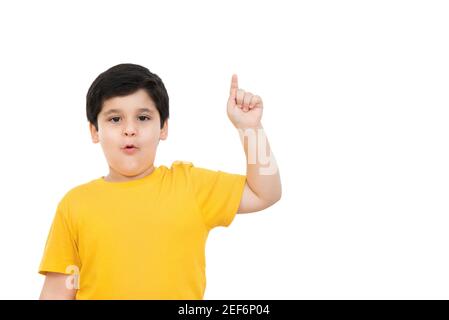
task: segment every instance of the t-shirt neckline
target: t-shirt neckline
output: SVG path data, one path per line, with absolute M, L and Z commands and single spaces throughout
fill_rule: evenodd
M 136 179 L 127 181 L 109 181 L 105 180 L 103 175 L 102 176 L 96 180 L 98 180 L 100 184 L 107 186 L 118 187 L 125 187 L 141 185 L 157 178 L 157 177 L 160 173 L 160 166 L 158 167 L 154 167 L 154 170 L 149 174 L 141 178 Z

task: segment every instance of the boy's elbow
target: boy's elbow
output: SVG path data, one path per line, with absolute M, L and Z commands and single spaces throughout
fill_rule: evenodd
M 266 201 L 267 205 L 266 203 L 266 208 L 270 207 L 279 201 L 282 197 L 282 191 L 280 191 L 280 192 L 274 195 L 270 199 Z
M 279 188 L 279 190 L 276 194 L 274 198 L 274 200 L 272 204 L 274 204 L 279 201 L 282 197 L 282 188 Z
M 279 201 L 280 201 L 280 200 L 282 197 L 282 193 L 280 193 L 274 200 L 271 205 L 273 205 Z

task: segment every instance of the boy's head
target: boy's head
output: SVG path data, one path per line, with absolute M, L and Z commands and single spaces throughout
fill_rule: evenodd
M 86 99 L 86 111 L 93 143 L 100 142 L 111 171 L 122 176 L 136 176 L 153 166 L 157 147 L 160 140 L 165 140 L 168 134 L 169 98 L 162 80 L 155 74 L 150 72 L 147 68 L 133 64 L 120 64 L 106 70 L 97 77 L 89 88 Z M 128 144 L 137 147 L 134 151 L 124 150 Z

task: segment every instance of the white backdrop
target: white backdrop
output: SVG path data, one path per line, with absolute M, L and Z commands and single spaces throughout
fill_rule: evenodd
M 85 98 L 88 87 L 97 75 L 115 64 L 128 62 L 144 65 L 163 79 L 170 97 L 169 138 L 160 143 L 155 164 L 168 166 L 175 160 L 192 161 L 196 166 L 245 174 L 245 158 L 238 134 L 225 113 L 232 72 L 238 74 L 240 87 L 262 97 L 265 106 L 262 122 L 279 166 L 283 188 L 283 198 L 272 207 L 261 212 L 237 216 L 229 228 L 217 228 L 211 232 L 207 246 L 207 285 L 205 299 L 448 299 L 449 187 L 449 93 L 449 5 L 444 1 L 221 1 L 90 1 L 84 2 L 40 1 L 0 2 L 1 175 L 0 234 L 0 299 L 37 299 L 44 279 L 37 271 L 57 203 L 70 188 L 108 173 L 100 145 L 91 143 L 85 111 Z

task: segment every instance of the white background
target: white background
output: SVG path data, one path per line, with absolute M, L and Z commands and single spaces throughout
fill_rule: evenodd
M 207 246 L 207 285 L 205 299 L 448 299 L 449 271 L 449 151 L 448 147 L 449 109 L 449 7 L 446 1 L 221 1 L 127 1 L 74 2 L 50 1 L 13 1 L 0 3 L 1 176 L 0 233 L 0 299 L 37 299 L 45 278 L 37 273 L 45 242 L 58 201 L 70 188 L 108 173 L 100 145 L 91 143 L 85 111 L 85 98 L 88 87 L 97 75 L 115 64 L 129 62 L 144 65 L 163 79 L 170 97 L 169 139 L 160 143 L 155 164 L 168 166 L 175 160 L 192 161 L 196 166 L 245 174 L 245 158 L 238 134 L 225 113 L 232 72 L 238 74 L 240 87 L 262 97 L 265 106 L 262 122 L 279 166 L 283 185 L 283 199 L 272 207 L 261 212 L 237 216 L 229 228 L 217 228 L 211 232 Z

